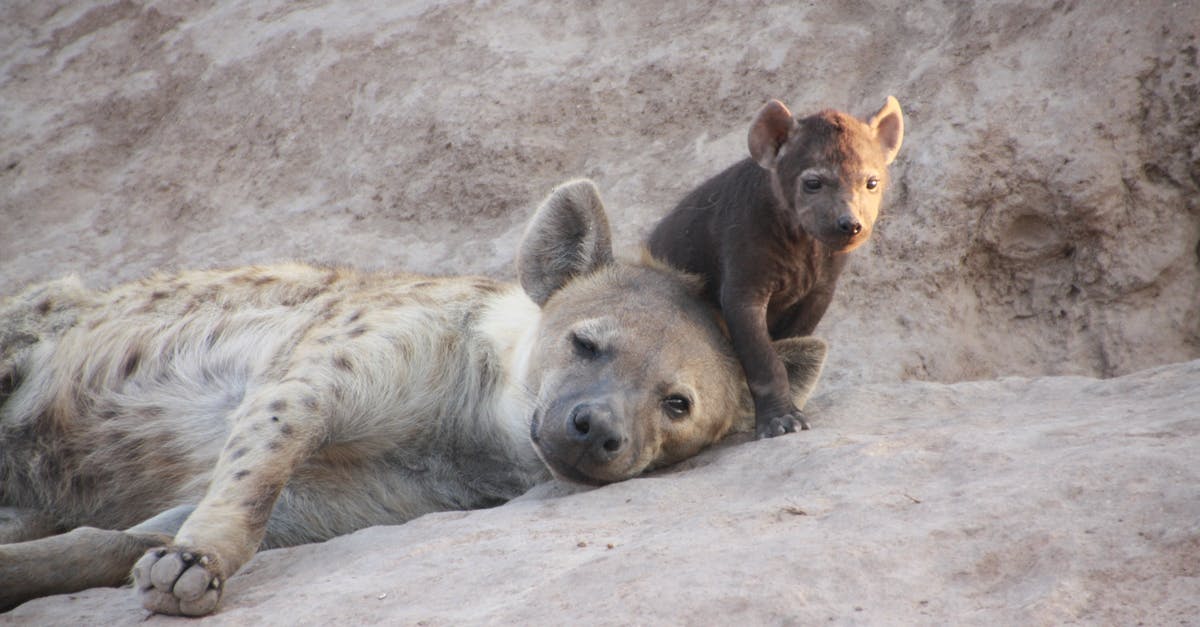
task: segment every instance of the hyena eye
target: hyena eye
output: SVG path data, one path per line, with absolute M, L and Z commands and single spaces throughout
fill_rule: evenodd
M 596 344 L 591 340 L 576 333 L 571 333 L 571 341 L 576 351 L 580 356 L 591 359 L 598 356 L 599 350 Z
M 866 182 L 866 188 L 869 190 L 874 190 L 878 188 L 879 184 L 879 178 L 872 176 Z
M 822 188 L 823 184 L 822 180 L 818 178 L 808 178 L 803 180 L 803 187 L 806 192 L 814 192 L 818 191 Z
M 669 417 L 677 420 L 685 417 L 691 412 L 691 402 L 687 397 L 676 394 L 665 397 L 662 403 L 663 408 Z

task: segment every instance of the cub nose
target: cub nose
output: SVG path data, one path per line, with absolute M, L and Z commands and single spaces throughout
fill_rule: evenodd
M 862 223 L 849 214 L 840 216 L 837 220 L 837 226 L 840 232 L 850 235 L 856 235 L 862 231 Z
M 604 460 L 611 459 L 622 449 L 625 439 L 618 431 L 615 418 L 611 409 L 605 405 L 582 404 L 575 407 L 570 416 L 568 430 L 576 440 L 584 442 L 592 454 Z

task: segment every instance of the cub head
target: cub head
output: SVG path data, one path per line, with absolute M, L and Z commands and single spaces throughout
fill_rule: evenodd
M 791 227 L 802 229 L 835 251 L 850 251 L 864 243 L 871 234 L 888 180 L 887 166 L 894 160 L 903 140 L 903 116 L 897 100 L 890 95 L 883 107 L 865 123 L 845 113 L 828 110 L 797 120 L 780 101 L 771 101 L 761 109 L 749 131 L 748 143 L 752 159 L 771 173 L 772 187 Z
M 523 288 L 543 310 L 525 382 L 537 401 L 529 432 L 537 453 L 557 477 L 594 486 L 630 478 L 647 470 L 686 459 L 752 420 L 753 410 L 746 382 L 715 308 L 702 297 L 699 280 L 646 258 L 642 263 L 614 262 L 609 230 L 600 196 L 591 181 L 573 181 L 557 188 L 537 212 L 519 249 L 518 272 Z M 817 339 L 783 341 L 777 348 L 789 367 L 797 395 L 806 396 L 817 380 L 826 346 Z

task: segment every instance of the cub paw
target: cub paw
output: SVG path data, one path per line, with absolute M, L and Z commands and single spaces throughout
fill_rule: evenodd
M 797 409 L 792 412 L 772 417 L 766 420 L 756 420 L 756 439 L 769 438 L 795 432 L 798 426 L 800 430 L 806 430 L 810 428 L 803 413 Z
M 144 607 L 153 613 L 188 616 L 200 616 L 210 614 L 217 608 L 223 589 L 223 582 L 215 563 L 209 556 L 179 548 L 160 547 L 149 551 L 136 563 L 133 570 L 134 588 Z

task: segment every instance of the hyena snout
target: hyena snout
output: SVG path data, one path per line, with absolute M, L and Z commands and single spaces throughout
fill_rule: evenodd
M 845 213 L 838 217 L 836 221 L 836 225 L 839 232 L 849 236 L 858 235 L 863 229 L 863 224 L 858 218 L 851 214 Z
M 567 426 L 569 437 L 585 449 L 583 453 L 600 463 L 607 463 L 619 455 L 629 442 L 629 436 L 622 427 L 622 422 L 616 416 L 612 408 L 606 403 L 585 402 L 578 405 L 571 411 Z

